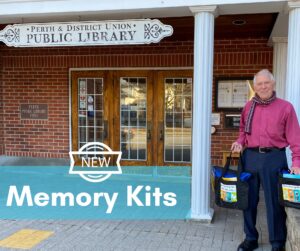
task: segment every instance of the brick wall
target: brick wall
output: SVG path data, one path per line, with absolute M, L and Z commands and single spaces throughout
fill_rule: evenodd
M 252 80 L 254 74 L 262 68 L 267 68 L 272 71 L 273 53 L 273 48 L 267 46 L 267 39 L 262 38 L 260 39 L 246 39 L 242 40 L 238 39 L 232 40 L 219 40 L 215 41 L 214 60 L 214 84 L 213 93 L 215 93 L 216 82 L 216 78 L 229 77 L 248 77 Z M 224 114 L 226 113 L 221 111 L 221 126 L 216 126 L 217 132 L 212 137 L 212 159 L 213 163 L 218 165 L 222 164 L 222 151 L 229 151 L 232 143 L 235 141 L 238 136 L 238 129 L 226 129 L 224 125 Z M 215 95 L 213 95 L 213 111 L 216 111 L 215 102 Z
M 176 42 L 172 41 L 165 41 L 157 45 L 100 47 L 33 48 L 11 48 L 1 45 L 0 50 L 1 57 L 0 62 L 2 74 L 2 89 L 4 119 L 0 120 L 0 146 L 1 146 L 1 121 L 3 121 L 4 135 L 2 142 L 4 142 L 6 155 L 23 156 L 62 157 L 68 158 L 69 144 L 69 68 L 102 67 L 184 67 L 193 65 L 193 41 Z M 240 77 L 251 76 L 261 68 L 272 68 L 272 49 L 266 45 L 268 39 L 252 39 L 240 40 L 215 40 L 214 77 Z M 221 150 L 228 149 L 237 136 L 236 130 L 225 129 L 223 125 L 223 113 L 221 113 L 222 123 L 217 128 L 217 132 L 212 139 L 213 163 L 220 164 L 222 156 Z M 47 103 L 49 107 L 49 119 L 46 121 L 20 120 L 19 105 L 25 103 Z

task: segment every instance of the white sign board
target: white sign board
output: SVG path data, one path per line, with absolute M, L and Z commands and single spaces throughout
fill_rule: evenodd
M 251 97 L 253 94 L 251 87 L 250 81 L 248 80 L 223 80 L 218 82 L 218 88 L 217 107 L 220 108 L 242 108 Z
M 212 113 L 211 120 L 211 125 L 220 125 L 220 113 Z
M 6 26 L 0 33 L 0 40 L 9 46 L 20 47 L 41 47 L 64 46 L 111 45 L 134 44 L 143 44 L 158 43 L 162 38 L 173 35 L 173 30 L 172 26 L 162 24 L 159 20 L 142 19 L 140 20 L 128 20 L 112 21 L 90 22 L 53 23 L 20 24 L 10 25 Z

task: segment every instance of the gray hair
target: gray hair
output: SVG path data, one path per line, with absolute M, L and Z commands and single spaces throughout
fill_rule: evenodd
M 268 77 L 269 79 L 270 80 L 274 82 L 275 82 L 275 79 L 272 73 L 267 69 L 263 69 L 261 70 L 254 75 L 253 83 L 256 84 L 256 80 L 257 76 L 262 75 Z

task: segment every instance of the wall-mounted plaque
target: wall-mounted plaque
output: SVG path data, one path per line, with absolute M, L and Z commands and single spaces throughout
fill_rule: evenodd
M 231 80 L 219 80 L 217 81 L 216 96 L 216 107 L 218 111 L 218 109 L 227 110 L 239 110 L 244 107 L 247 101 L 253 97 L 254 93 L 252 86 L 252 80 L 246 79 L 237 79 Z
M 216 125 L 220 125 L 220 113 L 212 113 L 211 120 L 211 125 L 214 125 L 212 126 Z
M 239 128 L 240 124 L 241 115 L 239 114 L 226 114 L 225 117 L 225 128 Z
M 162 24 L 158 19 L 136 19 L 132 20 L 96 21 L 74 22 L 48 23 L 32 23 L 8 25 L 2 30 L 0 30 L 0 41 L 4 42 L 7 46 L 22 47 L 42 47 L 65 46 L 93 46 L 98 45 L 143 44 L 158 43 L 160 40 L 173 34 L 173 30 L 172 26 Z
M 21 119 L 48 119 L 48 105 L 46 104 L 21 104 L 20 107 L 20 111 Z

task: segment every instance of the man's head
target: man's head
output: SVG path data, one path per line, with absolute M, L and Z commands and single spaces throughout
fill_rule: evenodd
M 272 96 L 275 86 L 275 81 L 274 77 L 270 71 L 266 69 L 262 69 L 264 70 L 260 70 L 254 77 L 254 90 L 257 95 L 263 100 L 267 100 L 268 99 Z

